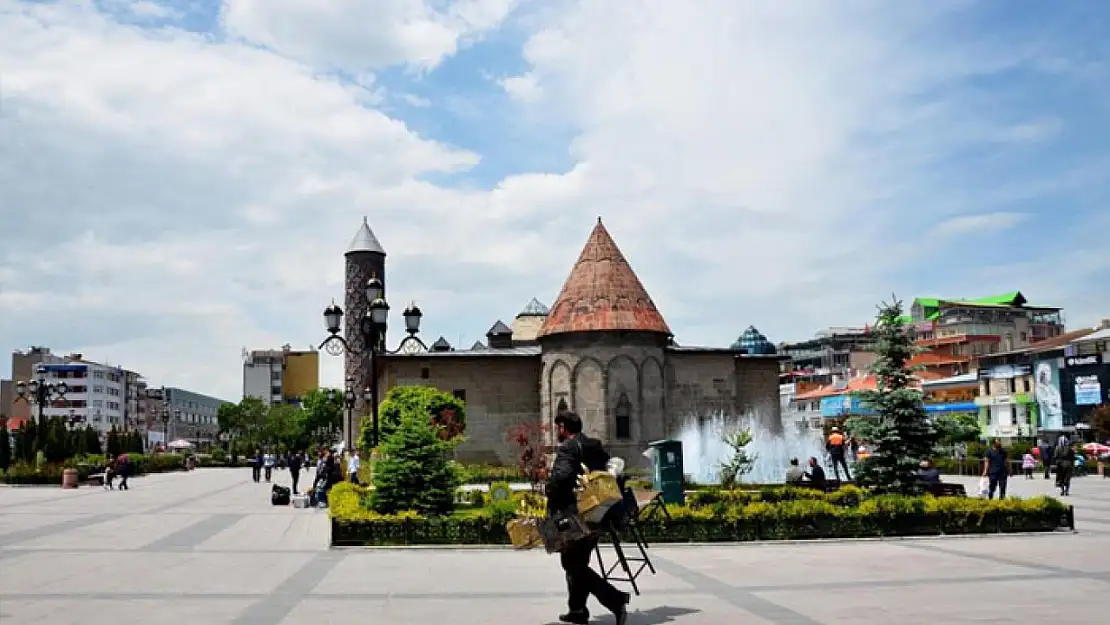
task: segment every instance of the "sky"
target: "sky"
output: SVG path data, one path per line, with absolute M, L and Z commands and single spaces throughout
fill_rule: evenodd
M 308 348 L 325 338 L 322 309 L 343 294 L 343 253 L 365 215 L 387 252 L 388 297 L 396 313 L 415 300 L 425 313 L 423 336 L 469 347 L 499 319 L 507 322 L 534 297 L 550 305 L 600 215 L 682 344 L 726 346 L 753 324 L 775 342 L 809 338 L 822 327 L 865 324 L 883 298 L 974 297 L 1020 289 L 1033 304 L 1063 306 L 1069 327 L 1089 326 L 1110 315 L 1110 3 L 1013 1 L 535 0 L 0 0 L 0 350 L 0 377 L 10 373 L 7 351 L 39 344 L 140 371 L 152 385 L 176 386 L 228 399 L 242 395 L 241 349 Z M 322 354 L 322 383 L 341 386 L 343 360 Z M 402 335 L 399 313 L 391 322 L 391 344 Z

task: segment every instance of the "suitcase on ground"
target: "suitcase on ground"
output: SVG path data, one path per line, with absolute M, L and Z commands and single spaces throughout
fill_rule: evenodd
M 292 496 L 292 503 L 295 508 L 308 508 L 310 504 L 309 500 L 309 496 L 305 494 L 300 494 Z
M 291 492 L 289 488 L 275 484 L 272 488 L 271 499 L 272 505 L 279 506 L 286 506 L 290 504 Z

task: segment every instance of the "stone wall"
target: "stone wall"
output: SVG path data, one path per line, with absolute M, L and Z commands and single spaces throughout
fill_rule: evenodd
M 516 464 L 519 454 L 515 445 L 507 441 L 508 432 L 518 423 L 540 420 L 540 356 L 480 355 L 443 355 L 393 356 L 383 360 L 382 395 L 395 385 L 414 385 L 431 386 L 448 393 L 462 392 L 465 396 L 467 413 L 466 440 L 457 450 L 456 458 L 461 462 L 512 465 Z
M 676 435 L 686 419 L 695 416 L 706 416 L 722 412 L 728 414 L 736 412 L 737 391 L 734 361 L 737 355 L 730 351 L 668 351 L 666 365 L 668 414 L 667 433 L 670 437 Z M 777 377 L 774 385 L 777 392 Z
M 776 433 L 782 433 L 782 409 L 779 393 L 779 360 L 772 357 L 740 357 L 735 359 L 735 371 L 737 404 L 737 414 L 751 413 L 759 418 L 761 426 L 767 428 Z

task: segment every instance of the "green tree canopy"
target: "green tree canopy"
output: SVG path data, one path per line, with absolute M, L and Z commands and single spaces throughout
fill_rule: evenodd
M 397 428 L 405 415 L 425 415 L 436 427 L 437 435 L 444 440 L 454 440 L 461 436 L 465 430 L 466 419 L 465 404 L 453 395 L 428 386 L 396 386 L 387 393 L 379 408 L 379 423 L 382 441 L 388 439 Z M 360 448 L 367 450 L 371 449 L 372 425 L 369 419 L 363 420 Z
M 308 439 L 307 444 L 316 438 L 318 432 L 327 431 L 329 440 L 333 440 L 343 429 L 343 422 L 345 414 L 345 393 L 337 389 L 315 389 L 304 396 L 302 404 L 305 414 L 304 425 Z
M 447 515 L 453 510 L 455 491 L 459 484 L 459 477 L 448 457 L 459 439 L 444 440 L 441 436 L 441 428 L 433 423 L 424 410 L 407 410 L 400 415 L 400 420 L 382 446 L 383 459 L 376 464 L 374 481 L 375 487 L 371 500 L 372 508 L 383 515 L 411 510 L 426 515 Z
M 906 365 L 916 351 L 911 337 L 901 320 L 902 306 L 900 301 L 895 299 L 880 306 L 875 328 L 877 358 L 871 369 L 877 379 L 877 390 L 860 393 L 864 404 L 877 412 L 877 421 L 869 439 L 875 446 L 875 453 L 862 463 L 857 473 L 861 482 L 882 491 L 910 494 L 917 492 L 921 487 L 916 475 L 920 461 L 931 456 L 937 440 L 937 434 L 924 409 L 922 393 L 913 387 L 912 370 Z

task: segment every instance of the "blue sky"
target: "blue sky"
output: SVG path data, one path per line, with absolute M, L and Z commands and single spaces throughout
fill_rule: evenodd
M 10 236 L 0 255 L 0 346 L 14 349 L 38 343 L 139 369 L 152 381 L 234 398 L 239 391 L 239 349 L 319 343 L 321 309 L 342 290 L 342 252 L 365 214 L 388 251 L 393 307 L 415 299 L 425 311 L 428 337 L 473 343 L 498 318 L 508 321 L 532 296 L 550 305 L 597 216 L 601 214 L 682 343 L 723 345 L 754 323 L 774 341 L 803 339 L 824 326 L 864 324 L 887 295 L 978 296 L 1020 288 L 1032 301 L 1063 306 L 1073 327 L 1110 316 L 1110 259 L 1105 255 L 1110 157 L 1110 8 L 1094 2 L 777 3 L 752 1 L 422 0 L 233 0 L 173 3 L 150 0 L 0 1 L 1 124 L 6 143 L 0 153 L 0 217 Z M 325 382 L 342 379 L 337 359 L 325 367 Z

